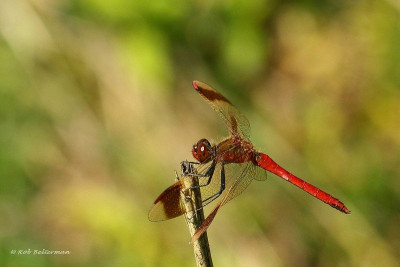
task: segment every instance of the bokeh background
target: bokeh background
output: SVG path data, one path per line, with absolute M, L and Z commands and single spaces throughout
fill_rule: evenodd
M 221 210 L 208 232 L 214 262 L 216 266 L 398 266 L 400 259 L 400 6 L 397 0 L 375 1 L 261 1 L 208 1 L 158 0 L 154 1 L 104 0 L 71 1 L 31 0 L 0 0 L 0 266 L 195 266 L 189 233 L 183 218 L 157 223 L 148 222 L 147 213 L 158 194 L 174 181 L 181 160 L 191 159 L 190 148 L 199 139 L 205 137 L 218 141 L 227 134 L 222 121 L 192 88 L 191 81 L 196 79 L 209 83 L 231 100 L 250 119 L 254 145 L 292 172 L 339 198 L 350 208 L 352 215 L 342 214 L 271 174 L 266 182 L 254 182 L 245 192 Z M 10 255 L 11 249 L 71 250 L 69 256 L 48 256 Z

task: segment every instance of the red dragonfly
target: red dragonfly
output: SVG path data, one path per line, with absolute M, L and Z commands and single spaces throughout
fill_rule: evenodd
M 194 235 L 192 241 L 198 239 L 208 228 L 221 207 L 244 191 L 252 180 L 266 180 L 265 170 L 273 173 L 303 190 L 332 207 L 344 213 L 350 214 L 350 210 L 340 201 L 329 194 L 292 174 L 280 166 L 267 155 L 255 150 L 249 138 L 250 126 L 247 118 L 238 111 L 228 99 L 207 84 L 197 81 L 193 81 L 194 88 L 212 107 L 223 119 L 229 131 L 229 136 L 217 144 L 212 144 L 206 139 L 201 139 L 193 146 L 192 154 L 199 163 L 191 163 L 200 165 L 196 168 L 198 174 L 191 174 L 207 180 L 200 185 L 201 189 L 203 207 L 221 196 L 221 198 L 215 207 Z M 149 220 L 156 221 L 170 219 L 186 213 L 181 203 L 182 181 L 181 179 L 167 189 L 158 197 L 149 213 Z M 183 179 L 191 179 L 190 175 Z

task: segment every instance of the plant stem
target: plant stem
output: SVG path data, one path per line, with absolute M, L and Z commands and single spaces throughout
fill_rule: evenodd
M 191 178 L 183 177 L 183 183 L 185 194 L 182 194 L 183 202 L 185 206 L 186 210 L 185 220 L 186 220 L 191 235 L 192 237 L 197 230 L 204 221 L 204 214 L 203 209 L 200 209 L 202 205 L 201 195 L 200 188 L 196 188 L 199 184 L 198 177 L 194 176 L 189 176 Z M 193 242 L 194 253 L 197 266 L 213 266 L 211 254 L 208 241 L 207 233 L 204 233 L 199 239 Z M 186 169 L 189 170 L 189 173 L 196 173 L 188 161 L 181 163 L 186 165 Z M 199 210 L 196 212 L 194 211 Z M 183 171 L 183 165 L 182 168 Z

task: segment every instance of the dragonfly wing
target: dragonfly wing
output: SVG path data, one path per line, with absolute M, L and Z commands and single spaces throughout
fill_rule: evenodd
M 191 240 L 191 244 L 192 243 L 198 239 L 208 228 L 212 222 L 216 215 L 219 209 L 222 206 L 220 201 L 213 210 L 207 217 L 202 224 L 198 229 L 193 236 Z
M 209 184 L 200 188 L 202 200 L 204 206 L 206 204 L 207 200 L 209 200 L 218 194 L 221 188 L 221 163 L 218 163 L 215 167 L 215 169 L 212 177 Z M 205 177 L 200 179 L 200 184 L 205 184 L 209 177 Z M 203 172 L 198 172 L 201 173 Z
M 225 171 L 225 189 L 222 193 L 223 198 L 226 199 L 223 203 L 224 204 L 236 197 L 245 190 L 252 180 L 256 178 L 257 174 L 257 167 L 250 162 L 245 163 L 227 164 L 224 165 Z M 215 170 L 210 182 L 209 185 L 201 187 L 201 193 L 203 201 L 210 197 L 215 195 L 220 191 L 221 187 L 221 163 L 218 163 L 215 168 Z M 257 180 L 265 180 L 266 176 L 265 171 L 261 169 L 260 174 L 258 174 Z M 196 171 L 201 174 L 205 172 L 205 167 L 202 164 Z M 199 184 L 204 184 L 208 177 L 204 177 L 200 179 L 205 179 Z
M 153 206 L 149 212 L 148 217 L 150 221 L 159 221 L 171 219 L 179 216 L 185 213 L 185 209 L 181 199 L 181 193 L 183 186 L 182 180 L 179 180 L 176 182 L 161 193 L 154 203 Z
M 226 191 L 222 199 L 222 205 L 226 204 L 228 202 L 239 195 L 249 186 L 255 175 L 255 171 L 256 167 L 250 162 L 243 164 L 242 168 L 242 172 L 240 173 L 239 177 L 236 178 L 231 185 Z
M 262 168 L 258 167 L 259 168 L 255 167 L 254 169 L 255 174 L 254 175 L 254 179 L 258 181 L 264 181 L 268 178 L 267 177 L 268 172 Z
M 253 165 L 250 163 L 244 163 L 240 164 L 224 164 L 225 174 L 225 189 L 221 195 L 225 194 L 226 190 L 233 186 L 236 180 L 244 175 L 250 179 L 255 177 L 249 177 L 253 174 L 246 171 L 247 165 Z M 222 167 L 221 163 L 218 163 L 215 168 L 215 170 L 210 182 L 207 186 L 201 187 L 201 193 L 203 204 L 206 204 L 205 200 L 209 199 L 212 197 L 217 195 L 221 190 L 221 171 Z M 200 165 L 196 171 L 200 174 L 204 174 L 207 168 L 205 165 Z M 204 185 L 207 181 L 209 177 L 200 178 L 200 184 Z M 237 196 L 238 194 L 234 195 Z
M 193 85 L 196 90 L 212 107 L 224 120 L 228 128 L 230 134 L 233 135 L 237 134 L 246 138 L 249 139 L 250 133 L 250 126 L 249 122 L 245 116 L 225 97 L 210 86 L 202 82 L 197 81 L 193 81 Z
M 229 188 L 223 194 L 223 196 L 219 202 L 205 220 L 193 236 L 191 242 L 195 241 L 205 232 L 206 232 L 211 223 L 214 219 L 216 215 L 220 208 L 234 198 L 242 193 L 248 186 L 251 182 L 254 177 L 255 171 L 255 166 L 251 163 L 246 163 L 241 166 L 242 171 L 238 177 L 231 182 Z M 236 165 L 238 164 L 233 164 Z
M 184 214 L 185 210 L 184 205 L 182 201 L 182 192 L 185 179 L 194 179 L 191 175 L 182 177 L 172 185 L 163 191 L 154 202 L 152 207 L 149 212 L 148 217 L 150 221 L 161 221 L 171 219 L 179 216 Z M 221 164 L 219 163 L 215 168 L 214 174 L 211 180 L 209 185 L 201 187 L 202 200 L 210 199 L 210 197 L 215 196 L 220 191 L 221 185 Z M 204 174 L 211 164 L 209 163 L 205 164 L 200 164 L 196 169 L 197 174 Z M 207 181 L 209 177 L 199 177 L 199 184 L 204 185 Z

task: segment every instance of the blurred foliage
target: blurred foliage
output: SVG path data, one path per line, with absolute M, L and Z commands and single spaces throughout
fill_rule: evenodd
M 0 8 L 0 266 L 91 266 L 96 265 L 135 266 L 194 266 L 188 231 L 182 218 L 160 223 L 149 223 L 147 213 L 157 195 L 174 181 L 174 171 L 182 160 L 191 159 L 190 146 L 203 137 L 218 140 L 226 133 L 222 122 L 190 86 L 195 79 L 209 83 L 229 98 L 249 119 L 252 125 L 252 140 L 256 146 L 294 173 L 340 198 L 353 211 L 351 216 L 343 215 L 272 175 L 266 183 L 256 182 L 222 210 L 208 232 L 215 266 L 396 266 L 400 260 L 400 8 L 398 1 L 252 1 L 165 1 L 89 0 L 85 1 L 1 0 Z M 10 249 L 29 249 L 71 250 L 69 256 L 36 256 L 10 255 Z

